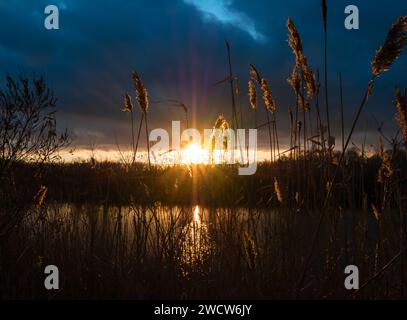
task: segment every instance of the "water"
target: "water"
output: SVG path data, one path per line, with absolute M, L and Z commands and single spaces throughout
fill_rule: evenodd
M 253 210 L 246 208 L 220 208 L 214 209 L 201 207 L 197 205 L 192 207 L 166 207 L 158 204 L 146 207 L 134 206 L 113 207 L 100 205 L 84 204 L 80 205 L 66 204 L 54 204 L 47 207 L 43 221 L 30 216 L 26 219 L 33 233 L 47 231 L 47 237 L 57 239 L 61 237 L 66 241 L 68 246 L 77 247 L 94 254 L 103 256 L 107 259 L 115 259 L 126 260 L 132 257 L 138 260 L 147 259 L 154 259 L 162 261 L 172 260 L 184 275 L 199 269 L 224 250 L 230 250 L 237 245 L 241 247 L 249 263 L 254 263 L 253 261 L 258 245 L 265 242 L 271 230 L 272 213 L 266 210 Z

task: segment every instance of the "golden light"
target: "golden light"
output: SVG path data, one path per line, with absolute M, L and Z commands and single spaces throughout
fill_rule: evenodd
M 200 145 L 193 143 L 188 145 L 182 150 L 182 162 L 188 164 L 197 164 L 208 163 L 208 151 L 204 150 Z

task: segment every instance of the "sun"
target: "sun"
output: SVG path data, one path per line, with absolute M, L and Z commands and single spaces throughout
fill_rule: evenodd
M 200 145 L 193 143 L 186 145 L 186 147 L 182 150 L 182 162 L 186 164 L 198 164 L 207 163 L 208 161 L 208 152 L 201 147 Z

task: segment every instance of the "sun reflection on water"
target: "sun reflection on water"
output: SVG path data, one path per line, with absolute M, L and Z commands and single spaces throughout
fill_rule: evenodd
M 194 214 L 194 222 L 198 225 L 202 224 L 201 223 L 200 214 L 200 209 L 198 205 L 196 207 L 195 205 Z
M 208 227 L 207 223 L 204 222 L 203 216 L 203 212 L 201 212 L 201 208 L 197 205 L 193 209 L 191 222 L 185 226 L 185 237 L 182 246 L 181 262 L 184 276 L 188 276 L 191 271 L 199 270 L 199 265 L 203 264 L 210 253 L 211 244 Z

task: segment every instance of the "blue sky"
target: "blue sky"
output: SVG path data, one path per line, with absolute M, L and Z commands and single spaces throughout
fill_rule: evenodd
M 213 85 L 227 75 L 225 39 L 231 43 L 234 72 L 239 78 L 242 92 L 241 102 L 247 126 L 252 125 L 252 116 L 249 111 L 246 93 L 248 77 L 247 65 L 252 62 L 268 81 L 277 102 L 277 114 L 283 139 L 288 136 L 288 122 L 287 107 L 295 102 L 286 80 L 294 61 L 287 41 L 286 19 L 291 16 L 302 36 L 305 52 L 313 69 L 323 71 L 323 35 L 319 0 L 159 0 L 155 1 L 133 0 L 56 0 L 50 1 L 0 0 L 0 85 L 6 74 L 43 75 L 58 97 L 58 118 L 61 126 L 69 129 L 75 138 L 74 144 L 86 146 L 95 143 L 102 147 L 118 143 L 128 144 L 128 117 L 120 111 L 124 92 L 132 93 L 131 70 L 138 70 L 153 100 L 169 98 L 182 100 L 190 109 L 192 121 L 199 128 L 210 127 L 220 112 L 230 118 L 230 100 L 228 87 Z M 339 132 L 338 72 L 342 72 L 344 81 L 345 113 L 349 121 L 353 117 L 370 75 L 370 62 L 376 49 L 383 41 L 391 24 L 399 16 L 406 13 L 405 0 L 390 0 L 385 3 L 379 0 L 328 0 L 329 20 L 329 67 L 332 121 L 335 133 Z M 395 85 L 407 88 L 407 55 L 405 52 L 391 70 L 380 78 L 355 136 L 355 142 L 359 142 L 365 131 L 372 144 L 376 142 L 375 123 L 371 114 L 385 123 L 384 128 L 390 135 L 396 131 L 393 122 L 394 110 L 392 103 Z M 172 120 L 182 120 L 182 111 L 162 106 L 151 106 L 151 127 L 169 127 Z M 50 32 L 43 27 L 44 9 L 47 4 L 57 4 L 60 9 L 60 30 Z M 349 4 L 358 5 L 360 12 L 360 30 L 349 31 L 344 28 L 344 7 Z M 262 110 L 259 118 L 266 116 Z

